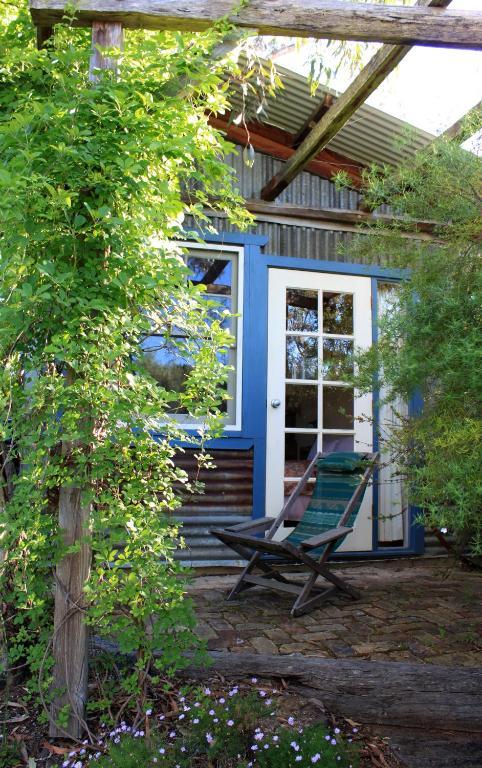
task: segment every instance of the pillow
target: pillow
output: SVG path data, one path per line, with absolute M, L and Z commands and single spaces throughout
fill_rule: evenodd
M 333 452 L 318 461 L 318 469 L 334 472 L 354 472 L 358 470 L 364 470 L 367 465 L 367 460 L 364 458 L 364 454 L 353 452 Z

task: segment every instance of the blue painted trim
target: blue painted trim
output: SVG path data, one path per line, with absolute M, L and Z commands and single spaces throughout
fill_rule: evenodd
M 373 495 L 372 518 L 372 548 L 374 551 L 378 550 L 379 536 L 379 470 L 375 469 L 373 477 Z M 380 417 L 379 394 L 379 378 L 376 373 L 373 378 L 373 434 L 372 438 L 373 442 L 373 452 L 379 451 L 379 423 Z M 378 280 L 372 277 L 371 282 L 372 329 L 372 345 L 378 343 Z
M 425 531 L 424 526 L 416 522 L 417 517 L 421 515 L 422 511 L 419 507 L 412 505 L 410 508 L 410 522 L 409 520 L 411 539 L 411 546 L 413 546 L 417 554 L 423 554 L 425 550 Z M 408 416 L 413 417 L 419 415 L 423 409 L 423 398 L 420 392 L 416 392 L 409 401 L 408 410 Z
M 345 552 L 332 555 L 329 559 L 340 561 L 347 559 L 347 560 L 368 559 L 388 559 L 402 556 L 414 556 L 420 554 L 416 549 L 408 547 L 404 548 L 383 548 L 375 551 L 357 552 Z
M 348 262 L 341 262 L 325 260 L 319 260 L 295 257 L 283 257 L 267 254 L 262 254 L 263 262 L 269 267 L 319 272 L 327 272 L 337 274 L 342 274 L 371 277 L 381 280 L 394 281 L 400 281 L 409 276 L 409 271 L 407 270 L 388 268 L 377 265 L 367 265 Z
M 236 245 L 253 245 L 261 247 L 266 246 L 269 240 L 269 236 L 257 235 L 249 233 L 233 232 L 223 232 L 216 234 L 200 229 L 198 230 L 191 230 L 196 232 L 206 243 L 210 243 Z

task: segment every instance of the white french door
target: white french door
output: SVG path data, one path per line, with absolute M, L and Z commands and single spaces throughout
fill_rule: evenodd
M 271 269 L 269 275 L 268 364 L 267 409 L 267 446 L 266 515 L 276 516 L 298 480 L 317 451 L 372 451 L 372 395 L 359 396 L 345 379 L 350 365 L 350 355 L 353 350 L 371 346 L 371 278 L 284 269 Z M 340 549 L 354 551 L 367 551 L 372 549 L 372 490 L 368 488 L 353 531 Z M 298 499 L 292 515 L 293 522 L 300 518 L 308 503 L 311 490 L 309 485 L 305 494 Z M 279 531 L 281 538 L 291 530 L 289 525 Z

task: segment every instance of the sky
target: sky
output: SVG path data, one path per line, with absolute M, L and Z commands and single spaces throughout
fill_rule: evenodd
M 396 70 L 392 72 L 366 102 L 370 105 L 389 113 L 431 133 L 438 134 L 450 126 L 482 99 L 482 52 L 419 47 L 413 47 Z M 308 51 L 302 49 L 276 58 L 276 63 L 306 74 L 310 71 L 306 62 Z M 482 0 L 453 0 L 449 8 L 482 11 Z M 330 83 L 331 87 L 342 92 L 355 76 L 345 71 L 337 75 Z M 367 47 L 367 61 L 379 46 L 373 44 Z

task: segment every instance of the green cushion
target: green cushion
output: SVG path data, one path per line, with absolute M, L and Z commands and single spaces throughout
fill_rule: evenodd
M 339 472 L 353 472 L 357 470 L 365 470 L 368 463 L 363 454 L 352 452 L 334 452 L 325 457 L 320 459 L 317 463 L 318 467 L 324 471 Z

